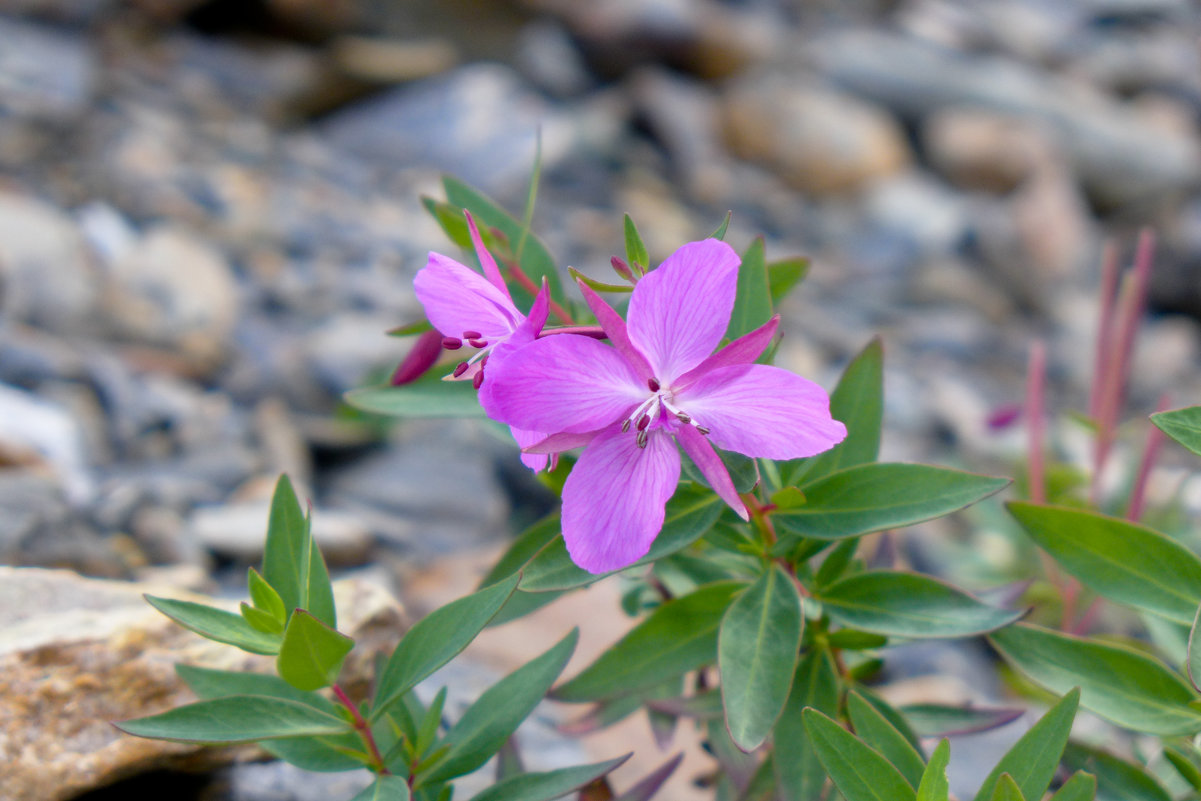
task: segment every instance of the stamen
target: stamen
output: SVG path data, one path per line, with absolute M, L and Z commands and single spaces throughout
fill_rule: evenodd
M 690 424 L 691 420 L 690 416 L 685 413 L 681 411 L 680 412 L 676 412 L 676 416 L 679 421 L 684 424 Z
M 477 348 L 482 348 L 486 347 L 488 343 L 484 340 L 479 338 L 471 338 L 467 341 L 472 347 Z
M 457 378 L 461 377 L 469 368 L 469 363 L 465 361 L 458 364 L 455 368 L 453 372 L 453 377 Z
M 468 340 L 477 339 L 481 339 L 483 335 L 480 332 L 472 330 L 473 331 L 464 331 L 462 337 L 463 339 Z
M 629 431 L 631 427 L 631 422 L 628 418 L 627 420 L 623 421 L 621 429 L 622 433 L 625 433 Z
M 648 379 L 647 383 L 650 391 L 654 392 L 658 392 L 661 387 L 660 383 L 657 379 L 652 377 Z
M 651 419 L 649 415 L 643 415 L 638 421 L 637 426 L 637 430 L 641 432 L 645 431 L 649 425 Z
M 636 443 L 639 448 L 645 448 L 649 439 L 649 432 L 645 430 L 638 431 Z
M 442 344 L 445 349 L 452 350 L 456 350 L 461 348 L 463 343 L 460 339 L 453 337 L 443 337 Z
M 484 378 L 484 372 L 481 368 L 481 370 L 475 374 L 472 380 L 473 389 L 478 390 L 482 385 Z M 701 432 L 706 434 L 707 432 Z
M 707 435 L 710 433 L 710 429 L 704 426 L 698 425 L 696 427 L 697 431 L 703 435 Z

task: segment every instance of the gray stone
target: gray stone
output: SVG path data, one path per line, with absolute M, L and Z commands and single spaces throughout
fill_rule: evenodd
M 0 51 L 0 108 L 18 117 L 65 122 L 75 118 L 88 108 L 97 80 L 97 65 L 92 43 L 81 34 L 0 16 L 0 40 L 6 44 Z

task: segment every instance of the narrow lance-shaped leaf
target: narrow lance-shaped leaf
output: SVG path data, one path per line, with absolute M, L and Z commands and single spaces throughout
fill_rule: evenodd
M 916 801 L 949 801 L 949 783 L 946 772 L 949 763 L 950 751 L 949 741 L 944 738 L 938 744 L 924 770 L 917 791 Z
M 281 631 L 287 619 L 287 611 L 281 597 L 254 568 L 250 567 L 248 571 L 248 590 L 254 607 L 268 614 L 279 622 Z
M 881 340 L 877 336 L 847 366 L 831 396 L 830 405 L 831 415 L 846 426 L 848 434 L 845 440 L 830 450 L 809 458 L 780 463 L 784 485 L 808 484 L 844 468 L 876 461 L 878 453 L 882 426 L 883 404 L 883 348 Z
M 775 565 L 735 599 L 722 618 L 718 643 L 718 660 L 727 728 L 734 743 L 744 751 L 752 751 L 763 743 L 778 718 L 788 696 L 797 663 L 803 623 L 800 597 L 790 578 Z
M 264 554 L 262 576 L 279 595 L 289 613 L 301 607 L 332 628 L 336 628 L 336 618 L 331 585 L 324 561 L 311 534 L 311 521 L 302 509 L 289 478 L 281 474 L 272 499 Z
M 254 627 L 240 615 L 197 603 L 146 595 L 145 600 L 159 611 L 181 625 L 209 639 L 231 645 L 252 653 L 270 655 L 278 652 L 282 638 L 280 634 L 269 634 Z
M 408 784 L 405 778 L 393 775 L 377 776 L 369 786 L 353 797 L 352 801 L 410 801 L 410 792 Z
M 353 647 L 354 640 L 331 628 L 305 611 L 298 609 L 290 617 L 276 662 L 277 671 L 282 678 L 297 689 L 311 691 L 332 685 L 336 680 L 343 662 Z
M 870 463 L 846 468 L 802 488 L 807 501 L 803 506 L 775 513 L 771 516 L 778 529 L 783 529 L 788 536 L 781 535 L 781 545 L 788 546 L 798 535 L 818 539 L 837 539 L 904 526 L 943 516 L 977 502 L 999 491 L 1009 484 L 1009 480 L 926 465 L 893 463 Z
M 1006 659 L 1035 682 L 1055 692 L 1064 692 L 1075 686 L 1081 687 L 1081 703 L 1087 709 L 1122 726 L 1160 736 L 1189 735 L 1201 731 L 1201 714 L 1188 705 L 1198 697 L 1191 687 L 1176 674 L 1148 656 L 1127 647 L 1080 638 L 1020 623 L 990 634 L 990 640 Z
M 1051 801 L 1093 801 L 1097 791 L 1097 781 L 1095 776 L 1078 770 L 1056 792 L 1051 798 Z
M 806 709 L 803 714 L 805 728 L 808 732 L 821 762 L 837 788 L 848 801 L 916 801 L 916 792 L 895 767 L 876 751 L 845 730 L 832 719 L 813 709 Z
M 393 417 L 406 418 L 484 418 L 485 414 L 470 381 L 442 381 L 442 371 L 435 370 L 418 380 L 399 386 L 370 387 L 348 391 L 342 396 L 346 403 L 360 410 Z
M 856 735 L 888 760 L 905 778 L 915 789 L 921 781 L 926 766 L 922 756 L 888 720 L 858 693 L 852 691 L 848 696 L 847 710 Z
M 1066 749 L 1064 762 L 1072 769 L 1086 771 L 1094 775 L 1097 787 L 1101 790 L 1102 798 L 1111 799 L 1135 799 L 1139 801 L 1171 801 L 1172 797 L 1163 787 L 1144 767 L 1118 758 L 1103 751 L 1070 744 Z
M 1021 795 L 1033 799 L 1040 799 L 1049 785 L 1059 764 L 1071 730 L 1080 697 L 1080 690 L 1073 689 L 1051 708 L 1002 758 L 984 781 L 975 797 L 975 801 L 986 801 L 994 797 L 995 788 L 1003 773 L 1014 778 Z
M 519 576 L 513 575 L 462 599 L 457 600 L 430 613 L 407 632 L 389 658 L 380 674 L 373 703 L 372 718 L 376 718 L 415 685 L 446 663 L 466 647 L 497 613 L 516 588 Z
M 1003 773 L 999 778 L 995 784 L 993 793 L 991 797 L 991 801 L 1026 801 L 1015 779 L 1009 773 Z
M 436 762 L 427 773 L 419 775 L 418 784 L 430 784 L 440 782 L 471 772 L 481 766 L 494 755 L 545 695 L 566 664 L 578 640 L 578 629 L 573 629 L 565 638 L 546 652 L 507 676 L 484 692 L 464 713 L 446 735 L 443 744 L 449 747 L 444 758 Z
M 627 761 L 630 755 L 620 757 L 599 763 L 576 766 L 540 773 L 522 773 L 508 777 L 486 788 L 472 797 L 471 801 L 551 801 L 579 789 L 608 774 Z
M 769 286 L 773 306 L 778 306 L 791 290 L 795 286 L 805 278 L 810 268 L 810 260 L 802 257 L 795 257 L 778 260 L 768 263 Z
M 839 681 L 837 669 L 829 652 L 824 649 L 811 649 L 801 658 L 785 708 L 775 728 L 773 739 L 775 759 L 774 766 L 778 785 L 784 801 L 816 801 L 821 798 L 826 775 L 803 723 L 803 710 L 811 707 L 829 715 L 837 714 L 839 698 Z
M 1004 610 L 986 605 L 948 584 L 921 574 L 889 571 L 870 571 L 852 575 L 821 590 L 817 597 L 823 602 L 823 609 L 831 618 L 844 625 L 869 632 L 902 637 L 962 637 L 991 631 L 1014 622 L 1024 614 L 1024 610 Z
M 1194 689 L 1201 690 L 1201 642 L 1198 638 L 1198 631 L 1201 626 L 1201 606 L 1199 606 L 1189 632 L 1186 655 L 1186 672 Z
M 736 298 L 726 334 L 729 339 L 733 340 L 763 325 L 772 317 L 772 306 L 765 255 L 765 245 L 762 237 L 757 237 L 742 255 L 738 273 Z
M 626 213 L 623 222 L 626 255 L 630 266 L 639 273 L 645 273 L 650 263 L 648 251 L 630 215 Z
M 1022 708 L 964 707 L 933 704 L 917 704 L 902 707 L 901 711 L 905 718 L 919 735 L 927 737 L 967 734 L 985 731 L 1005 725 L 1015 720 L 1023 714 Z
M 1183 545 L 1145 526 L 1079 509 L 1010 503 L 1008 509 L 1036 543 L 1053 557 L 1066 571 L 1097 592 L 1113 601 L 1156 614 L 1184 625 L 1192 624 L 1201 595 L 1201 560 Z
M 276 697 L 233 695 L 180 706 L 156 715 L 125 721 L 115 724 L 120 729 L 135 736 L 184 742 L 225 743 L 253 742 L 266 739 L 340 734 L 352 731 L 350 724 L 341 718 L 296 701 Z
M 1201 455 L 1201 405 L 1186 408 L 1153 414 L 1150 418 L 1154 424 L 1176 441 L 1197 455 Z
M 578 675 L 556 689 L 551 695 L 558 700 L 571 702 L 596 700 L 630 693 L 660 684 L 671 678 L 715 661 L 718 629 L 723 614 L 733 595 L 742 585 L 736 582 L 723 582 L 702 587 L 687 595 L 668 602 L 657 608 L 643 621 Z

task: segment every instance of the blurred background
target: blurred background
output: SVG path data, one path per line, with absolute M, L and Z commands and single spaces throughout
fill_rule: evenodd
M 1112 240 L 1127 264 L 1138 228 L 1151 226 L 1160 241 L 1133 370 L 1129 408 L 1143 415 L 1165 391 L 1181 406 L 1201 401 L 1201 63 L 1201 10 L 1185 0 L 578 0 L 0 0 L 0 564 L 67 567 L 91 576 L 164 579 L 195 588 L 233 587 L 260 556 L 267 498 L 277 473 L 288 472 L 315 504 L 316 533 L 335 572 L 370 571 L 421 610 L 418 587 L 445 586 L 448 561 L 498 544 L 548 505 L 511 446 L 472 426 L 444 423 L 394 425 L 343 408 L 342 392 L 386 377 L 411 344 L 384 332 L 422 317 L 410 285 L 430 249 L 456 253 L 420 205 L 446 171 L 484 190 L 520 217 L 539 135 L 544 170 L 533 225 L 560 263 L 604 279 L 610 256 L 622 252 L 621 214 L 633 215 L 656 261 L 733 215 L 727 239 L 740 251 L 763 233 L 769 257 L 810 256 L 810 278 L 786 303 L 779 362 L 831 388 L 842 366 L 877 333 L 886 347 L 885 456 L 1013 473 L 1022 448 L 1020 426 L 998 431 L 987 423 L 1023 397 L 1027 350 L 1036 337 L 1048 341 L 1052 410 L 1084 409 L 1091 377 L 1102 245 Z M 936 538 L 907 542 L 910 562 L 937 573 L 948 558 Z M 1201 505 L 1201 485 L 1183 484 L 1185 501 Z M 1072 457 L 1071 430 L 1060 445 Z

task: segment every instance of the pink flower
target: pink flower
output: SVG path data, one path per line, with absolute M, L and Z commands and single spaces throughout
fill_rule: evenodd
M 540 339 L 516 351 L 490 371 L 480 400 L 492 418 L 527 429 L 553 433 L 529 450 L 543 452 L 587 444 L 563 489 L 562 530 L 569 552 L 578 566 L 597 574 L 628 566 L 646 554 L 663 524 L 665 504 L 678 484 L 680 469 L 679 443 L 716 491 L 744 520 L 748 513 L 713 445 L 749 456 L 779 460 L 808 456 L 827 450 L 847 436 L 844 425 L 830 417 L 828 396 L 818 385 L 782 369 L 753 363 L 774 336 L 779 317 L 713 353 L 725 333 L 735 299 L 739 258 L 727 244 L 711 239 L 683 246 L 635 285 L 629 305 L 628 325 L 597 295 L 581 283 L 581 290 L 613 346 L 573 334 Z
M 443 336 L 442 346 L 455 351 L 465 345 L 478 349 L 473 356 L 460 364 L 449 379 L 472 380 L 477 390 L 483 384 L 485 365 L 491 370 L 513 352 L 537 338 L 547 320 L 549 301 L 546 286 L 539 292 L 528 317 L 517 309 L 495 261 L 484 245 L 474 218 L 465 212 L 476 254 L 484 270 L 484 275 L 442 254 L 431 252 L 426 266 L 419 271 L 414 280 L 415 292 L 430 322 Z M 523 449 L 545 439 L 544 433 L 511 427 L 512 434 Z M 547 454 L 522 453 L 522 462 L 533 471 L 543 469 L 549 463 Z

